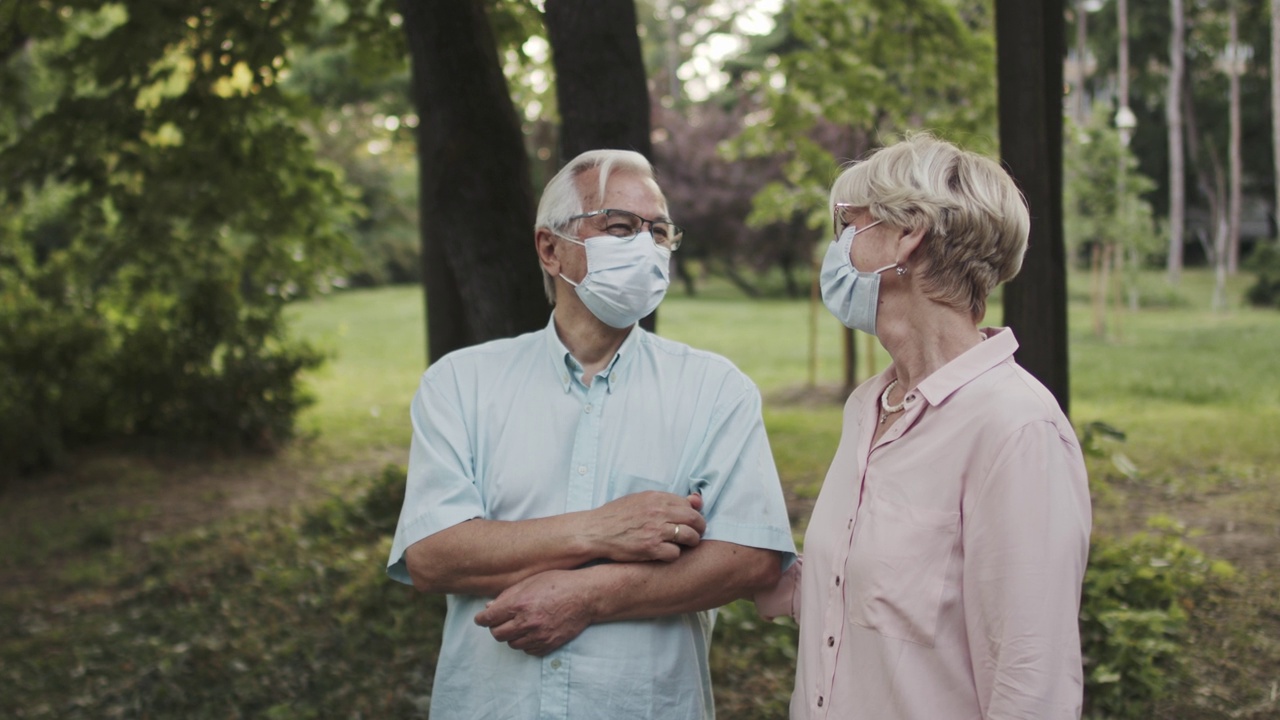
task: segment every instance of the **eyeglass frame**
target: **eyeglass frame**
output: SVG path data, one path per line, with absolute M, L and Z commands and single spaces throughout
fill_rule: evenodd
M 654 242 L 663 247 L 668 247 L 671 252 L 677 251 L 683 242 L 684 229 L 670 220 L 654 220 L 646 218 L 632 211 L 619 208 L 605 208 L 572 216 L 566 219 L 565 225 L 575 221 L 607 214 L 613 212 L 626 213 L 637 218 L 641 221 L 640 227 L 631 238 L 638 236 L 647 222 L 651 234 L 655 223 L 659 223 L 669 226 L 672 230 L 672 236 L 669 240 L 669 246 Z
M 865 208 L 865 206 L 850 203 L 838 202 L 833 204 L 833 231 L 835 239 L 838 240 L 845 229 L 850 226 L 857 226 L 852 222 L 845 222 L 843 215 L 846 210 Z

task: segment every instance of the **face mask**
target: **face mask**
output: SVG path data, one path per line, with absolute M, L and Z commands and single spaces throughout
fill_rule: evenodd
M 847 227 L 838 240 L 831 243 L 824 258 L 820 276 L 821 291 L 824 303 L 830 312 L 847 327 L 875 335 L 880 273 L 895 267 L 897 263 L 869 272 L 862 272 L 853 267 L 850 260 L 850 250 L 856 234 L 881 222 L 877 221 L 863 228 Z
M 586 248 L 587 272 L 581 283 L 574 283 L 561 273 L 560 277 L 574 287 L 578 296 L 589 310 L 600 320 L 611 327 L 622 329 L 629 327 L 656 309 L 662 300 L 669 285 L 669 266 L 671 251 L 654 243 L 651 233 L 643 232 L 632 238 L 620 238 L 607 235 L 591 238 L 587 243 L 571 238 L 563 238 Z

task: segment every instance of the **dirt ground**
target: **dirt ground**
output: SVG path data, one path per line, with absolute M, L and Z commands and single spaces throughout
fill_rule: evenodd
M 152 540 L 213 523 L 241 513 L 288 509 L 340 491 L 346 481 L 371 474 L 389 463 L 407 464 L 407 451 L 372 451 L 360 457 L 327 464 L 307 457 L 308 448 L 304 442 L 276 456 L 178 458 L 141 454 L 122 456 L 99 452 L 80 456 L 67 468 L 32 477 L 12 479 L 0 487 L 0 546 L 8 546 L 0 563 L 0 586 L 10 583 L 31 584 L 54 578 L 60 568 L 75 560 L 86 546 L 108 546 L 124 552 L 137 551 Z

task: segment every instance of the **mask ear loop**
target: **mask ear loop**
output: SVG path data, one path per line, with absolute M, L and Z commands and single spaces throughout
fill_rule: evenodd
M 576 238 L 570 237 L 550 228 L 547 228 L 551 233 L 562 239 L 584 247 L 586 247 L 586 243 Z
M 552 228 L 547 228 L 551 233 L 564 240 L 581 246 L 585 248 L 586 247 L 586 243 L 575 238 L 572 238 L 559 232 Z M 580 283 L 576 283 L 561 273 L 557 276 L 575 288 L 579 287 Z

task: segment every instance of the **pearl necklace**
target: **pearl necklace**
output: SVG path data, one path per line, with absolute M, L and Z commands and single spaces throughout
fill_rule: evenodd
M 881 410 L 879 423 L 883 424 L 886 422 L 888 415 L 902 411 L 905 406 L 906 399 L 896 405 L 891 405 L 888 400 L 890 393 L 898 384 L 898 380 L 894 379 L 886 388 L 880 397 L 880 402 Z

